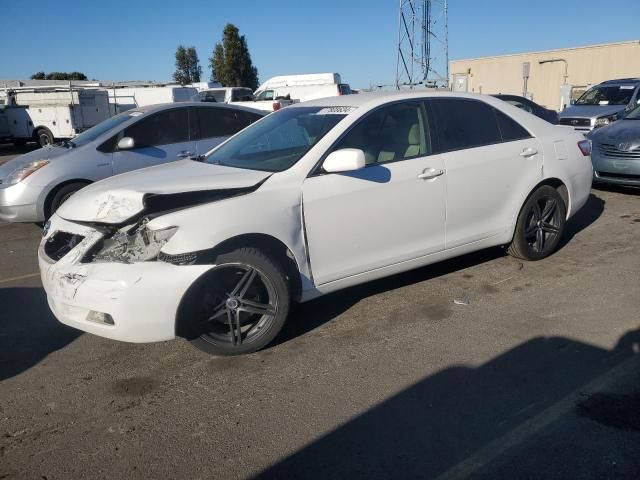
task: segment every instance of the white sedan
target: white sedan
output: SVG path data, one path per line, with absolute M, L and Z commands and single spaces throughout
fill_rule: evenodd
M 591 185 L 590 143 L 569 127 L 554 126 L 498 99 L 476 95 L 412 91 L 332 97 L 294 105 L 259 120 L 198 160 L 185 160 L 113 177 L 84 188 L 64 203 L 46 226 L 38 256 L 42 278 L 51 308 L 60 322 L 100 336 L 132 342 L 161 341 L 183 336 L 208 353 L 230 355 L 252 352 L 269 344 L 283 327 L 291 302 L 300 302 L 353 285 L 489 247 L 504 245 L 512 255 L 528 260 L 544 259 L 557 248 L 567 220 L 586 203 Z

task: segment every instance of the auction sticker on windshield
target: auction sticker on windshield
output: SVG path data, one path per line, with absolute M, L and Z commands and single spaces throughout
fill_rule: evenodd
M 353 106 L 335 106 L 333 107 L 327 107 L 320 110 L 316 114 L 316 115 L 339 114 L 347 114 L 351 112 L 357 108 Z

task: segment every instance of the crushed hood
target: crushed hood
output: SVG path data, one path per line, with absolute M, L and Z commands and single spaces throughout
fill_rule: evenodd
M 115 176 L 90 185 L 77 192 L 58 209 L 57 214 L 66 220 L 112 224 L 120 224 L 148 210 L 151 206 L 157 211 L 185 207 L 213 201 L 221 197 L 220 192 L 226 192 L 228 197 L 256 186 L 270 176 L 270 172 L 255 171 L 201 163 L 190 160 L 185 160 L 143 169 Z
M 73 150 L 65 147 L 51 145 L 24 154 L 10 160 L 0 165 L 0 179 L 6 178 L 9 175 L 16 170 L 21 168 L 30 163 L 41 160 L 47 160 L 52 161 L 67 154 Z

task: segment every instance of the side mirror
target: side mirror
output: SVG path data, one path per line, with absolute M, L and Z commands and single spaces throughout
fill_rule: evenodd
M 363 151 L 359 149 L 345 148 L 330 153 L 324 161 L 322 166 L 325 171 L 329 173 L 337 173 L 357 170 L 365 167 L 365 155 Z
M 118 150 L 130 150 L 134 148 L 135 146 L 135 142 L 133 138 L 131 137 L 122 137 L 118 142 L 117 146 Z

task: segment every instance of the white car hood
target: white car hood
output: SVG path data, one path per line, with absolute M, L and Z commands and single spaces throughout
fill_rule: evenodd
M 164 165 L 146 168 L 115 176 L 90 185 L 77 192 L 55 212 L 62 218 L 72 221 L 95 222 L 111 224 L 119 224 L 145 210 L 145 196 L 181 194 L 189 192 L 198 192 L 209 193 L 224 190 L 231 190 L 253 187 L 270 176 L 271 172 L 241 169 L 202 163 L 191 160 L 183 160 Z

